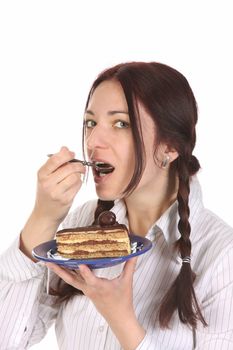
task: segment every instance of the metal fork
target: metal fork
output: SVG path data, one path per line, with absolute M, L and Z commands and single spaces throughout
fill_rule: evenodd
M 83 164 L 85 166 L 89 166 L 94 167 L 97 171 L 101 172 L 102 171 L 106 173 L 111 172 L 113 169 L 113 167 L 109 165 L 109 166 L 105 164 L 98 164 L 98 162 L 93 162 L 82 160 L 76 159 L 74 158 L 69 161 L 70 163 L 77 162 Z M 50 157 L 54 154 L 49 154 L 46 156 Z
M 76 162 L 83 164 L 85 166 L 95 166 L 95 163 L 93 162 L 91 162 L 83 160 L 75 159 L 76 158 L 72 159 L 68 162 L 71 162 L 69 163 Z M 49 154 L 46 156 L 50 157 L 54 155 L 53 154 Z

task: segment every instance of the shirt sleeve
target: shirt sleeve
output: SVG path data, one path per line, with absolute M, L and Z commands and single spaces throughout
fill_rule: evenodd
M 19 238 L 9 248 L 7 251 L 0 256 L 0 329 L 1 349 L 26 349 L 38 342 L 42 339 L 53 322 L 57 314 L 57 306 L 55 306 L 55 297 L 46 294 L 45 287 L 46 268 L 43 263 L 35 263 L 23 254 L 19 248 Z
M 206 327 L 200 327 L 197 331 L 196 335 L 197 341 L 197 350 L 228 350 L 233 349 L 233 268 L 232 270 L 233 262 L 233 248 L 231 247 L 224 255 L 224 256 L 218 263 L 215 270 L 215 274 L 212 278 L 204 300 L 202 304 L 203 314 L 208 326 Z
M 199 324 L 197 331 L 194 334 L 194 350 L 233 350 L 233 268 L 232 270 L 233 262 L 233 248 L 229 248 L 228 252 L 224 252 L 224 256 L 218 259 L 215 271 L 210 280 L 209 286 L 208 286 L 204 300 L 202 302 L 202 309 L 203 315 L 208 325 L 206 328 Z M 136 349 L 137 350 L 164 350 L 164 345 L 158 337 L 158 335 L 155 328 L 155 331 L 149 331 Z M 166 350 L 170 350 L 174 349 L 174 345 L 171 340 L 171 346 L 166 346 Z
M 139 345 L 135 350 L 164 350 L 164 346 L 159 340 L 158 342 L 157 336 L 149 333 L 147 333 L 142 341 Z M 168 350 L 171 350 L 167 348 L 165 348 Z M 170 349 L 172 350 L 172 348 Z

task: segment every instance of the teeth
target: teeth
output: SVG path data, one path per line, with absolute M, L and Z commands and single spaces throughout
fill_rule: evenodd
M 102 177 L 106 176 L 106 173 L 99 173 L 99 176 Z
M 102 177 L 109 173 L 113 172 L 114 168 L 113 166 L 112 166 L 108 163 L 107 163 L 100 161 L 96 161 L 95 164 L 95 170 L 97 171 L 98 175 Z

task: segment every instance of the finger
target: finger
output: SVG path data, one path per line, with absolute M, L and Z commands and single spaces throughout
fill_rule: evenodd
M 56 264 L 48 262 L 47 261 L 46 266 L 50 269 L 56 274 L 63 280 L 67 283 L 78 289 L 82 290 L 84 286 L 84 282 L 74 271 L 62 268 Z
M 57 169 L 74 158 L 75 154 L 75 153 L 70 151 L 67 147 L 62 147 L 60 151 L 59 152 L 54 154 L 49 158 L 45 164 L 41 169 L 42 175 L 45 173 L 47 175 L 51 174 L 52 173 Z
M 58 202 L 66 206 L 67 205 L 71 205 L 71 204 L 73 201 L 81 186 L 81 183 L 80 185 L 76 185 L 64 192 L 60 198 L 59 196 Z
M 41 185 L 45 190 L 52 189 L 56 190 L 62 193 L 68 190 L 73 186 L 76 184 L 80 183 L 80 187 L 82 183 L 83 170 L 82 169 L 78 170 L 74 169 L 68 169 L 67 171 L 63 171 L 59 174 L 57 176 L 57 172 L 51 175 L 45 180 L 41 182 Z
M 48 180 L 50 184 L 52 184 L 53 185 L 61 182 L 68 177 L 73 174 L 85 174 L 86 169 L 85 168 L 82 164 L 78 163 L 67 163 L 63 165 L 50 175 Z
M 89 266 L 84 265 L 80 265 L 79 268 L 80 274 L 86 283 L 87 284 L 91 286 L 95 285 L 97 283 L 98 279 L 94 274 L 88 267 Z
M 76 195 L 79 191 L 81 187 L 82 184 L 80 180 L 79 182 L 76 183 L 64 192 L 60 198 L 61 198 L 60 201 L 62 203 L 64 203 L 64 205 L 69 204 L 73 201 Z
M 51 198 L 56 201 L 57 200 L 62 202 L 66 202 L 73 198 L 82 186 L 82 182 L 80 174 L 73 174 L 55 186 L 51 192 Z
M 132 279 L 133 277 L 134 272 L 135 272 L 137 261 L 137 257 L 136 257 L 129 259 L 125 264 L 121 275 L 122 277 L 128 279 Z

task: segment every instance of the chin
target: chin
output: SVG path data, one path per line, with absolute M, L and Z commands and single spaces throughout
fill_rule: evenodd
M 120 194 L 112 193 L 105 191 L 107 192 L 103 191 L 96 191 L 96 193 L 99 199 L 105 201 L 116 201 L 114 200 L 122 198 L 122 196 Z
M 115 201 L 117 199 L 119 199 L 113 196 L 109 196 L 99 195 L 97 193 L 98 198 L 103 201 Z

